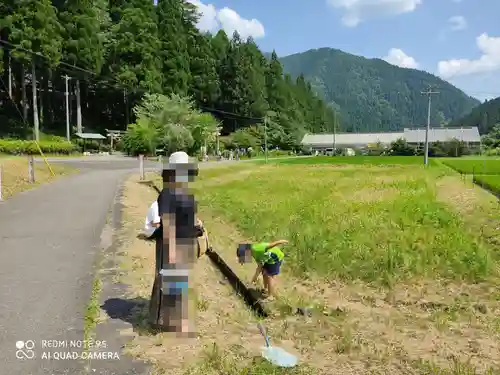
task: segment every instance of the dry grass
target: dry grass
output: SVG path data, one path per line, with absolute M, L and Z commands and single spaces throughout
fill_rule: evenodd
M 75 169 L 65 165 L 59 165 L 51 164 L 51 167 L 55 174 L 54 177 L 45 163 L 35 163 L 35 183 L 33 184 L 29 183 L 28 176 L 28 161 L 26 157 L 6 157 L 4 158 L 0 158 L 0 164 L 2 167 L 2 189 L 3 198 L 7 199 L 20 192 L 28 190 L 41 184 L 47 183 L 58 177 L 76 172 Z
M 219 276 L 205 258 L 201 258 L 193 271 L 194 278 L 193 301 L 199 337 L 195 342 L 181 342 L 166 335 L 137 335 L 129 346 L 130 353 L 156 363 L 156 374 L 338 374 L 447 374 L 454 375 L 499 373 L 500 365 L 500 284 L 494 272 L 483 281 L 473 283 L 457 279 L 415 273 L 389 286 L 374 282 L 328 278 L 309 272 L 305 278 L 290 270 L 292 264 L 285 263 L 279 282 L 280 297 L 270 305 L 275 316 L 265 322 L 274 343 L 300 356 L 302 365 L 292 371 L 273 369 L 257 359 L 262 340 L 255 326 L 255 319 Z M 495 245 L 494 229 L 498 224 L 498 203 L 488 194 L 451 176 L 410 174 L 406 177 L 388 170 L 382 174 L 373 174 L 368 183 L 363 184 L 363 177 L 352 175 L 349 182 L 332 180 L 331 195 L 347 188 L 353 195 L 345 195 L 344 204 L 349 205 L 360 201 L 377 204 L 383 201 L 397 209 L 396 201 L 409 194 L 402 185 L 404 181 L 419 190 L 422 177 L 437 199 L 462 215 L 464 223 L 472 233 L 482 229 L 477 238 L 485 240 L 485 246 Z M 265 166 L 239 172 L 229 169 L 222 171 L 210 171 L 210 176 L 203 176 L 195 186 L 202 196 L 199 214 L 209 230 L 214 247 L 241 278 L 247 282 L 251 277 L 255 267 L 238 265 L 234 255 L 235 244 L 262 239 L 245 233 L 241 225 L 235 224 L 231 215 L 223 215 L 218 204 L 235 190 L 243 201 L 247 193 L 244 187 L 256 181 L 260 175 L 276 174 L 273 167 Z M 131 286 L 131 298 L 140 297 L 148 299 L 153 278 L 154 244 L 135 239 L 135 234 L 140 230 L 147 205 L 157 196 L 152 190 L 129 179 L 126 185 L 124 200 L 123 263 L 124 275 L 122 280 Z M 275 210 L 274 220 L 282 223 L 277 210 L 293 200 L 299 193 L 290 189 L 286 197 L 279 194 L 271 196 L 272 204 L 263 195 L 254 209 L 254 220 L 262 220 L 260 214 L 267 209 Z M 328 177 L 325 170 L 301 171 L 302 194 L 314 194 L 315 184 Z M 297 307 L 309 307 L 312 315 L 307 317 L 296 314 Z M 137 327 L 143 325 L 146 310 L 136 311 Z M 233 209 L 244 217 L 246 208 L 232 201 Z M 272 236 L 271 232 L 262 231 L 263 236 Z M 349 174 L 342 167 L 344 179 Z M 209 188 L 210 192 L 203 193 L 203 188 Z

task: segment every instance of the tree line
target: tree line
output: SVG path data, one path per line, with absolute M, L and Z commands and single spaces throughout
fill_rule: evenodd
M 452 123 L 453 126 L 477 126 L 482 137 L 482 145 L 485 150 L 486 154 L 493 155 L 500 155 L 500 97 L 490 100 L 488 100 L 476 107 L 468 114 Z
M 336 112 L 314 93 L 310 83 L 301 74 L 295 79 L 284 73 L 275 51 L 267 58 L 252 38 L 244 40 L 235 32 L 230 38 L 223 30 L 213 34 L 200 32 L 196 27 L 199 15 L 194 5 L 182 0 L 158 0 L 156 5 L 150 0 L 9 0 L 0 2 L 1 85 L 0 108 L 0 137 L 33 138 L 35 127 L 43 134 L 66 135 L 66 110 L 65 101 L 66 83 L 69 88 L 69 95 L 71 132 L 79 131 L 103 133 L 107 129 L 125 129 L 137 120 L 134 110 L 147 95 L 184 96 L 202 111 L 210 113 L 220 122 L 223 135 L 234 133 L 241 143 L 261 144 L 262 119 L 267 118 L 268 141 L 271 147 L 290 149 L 298 147 L 304 132 L 332 131 L 337 125 Z

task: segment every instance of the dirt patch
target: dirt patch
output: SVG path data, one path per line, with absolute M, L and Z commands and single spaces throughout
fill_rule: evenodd
M 394 188 L 387 187 L 385 188 L 366 188 L 355 190 L 352 195 L 347 196 L 339 194 L 339 198 L 341 198 L 344 200 L 369 203 L 383 200 L 388 200 L 392 198 L 396 198 L 399 193 L 398 189 Z
M 474 185 L 471 181 L 454 176 L 446 176 L 438 181 L 436 185 L 437 191 L 437 197 L 438 199 L 451 205 L 454 209 L 463 214 L 468 214 L 473 213 L 477 206 L 489 203 L 489 202 L 494 200 L 489 198 L 489 194 L 483 191 L 478 187 Z
M 500 246 L 500 201 L 494 195 L 472 183 L 471 179 L 467 177 L 463 179 L 457 176 L 448 176 L 440 179 L 436 185 L 436 195 L 437 199 L 445 203 L 461 215 L 463 219 L 471 230 L 482 234 L 485 239 L 493 245 Z

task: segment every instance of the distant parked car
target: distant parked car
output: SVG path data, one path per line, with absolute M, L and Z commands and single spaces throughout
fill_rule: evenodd
M 351 148 L 348 148 L 344 149 L 343 155 L 346 156 L 354 156 L 356 155 L 355 151 Z

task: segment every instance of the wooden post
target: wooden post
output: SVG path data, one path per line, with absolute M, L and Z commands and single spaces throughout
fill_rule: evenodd
M 3 200 L 3 192 L 2 188 L 3 190 L 2 183 L 3 171 L 3 167 L 0 163 L 0 202 L 4 201 Z
M 140 180 L 144 180 L 145 179 L 144 164 L 144 155 L 140 154 L 142 155 L 139 155 L 139 159 L 140 165 L 139 167 L 140 171 Z
M 35 183 L 35 176 L 34 163 L 34 159 L 32 155 L 29 155 L 28 158 L 28 179 L 29 183 Z
M 158 156 L 158 161 L 160 173 L 161 173 L 161 172 L 163 169 L 163 156 L 161 155 Z

